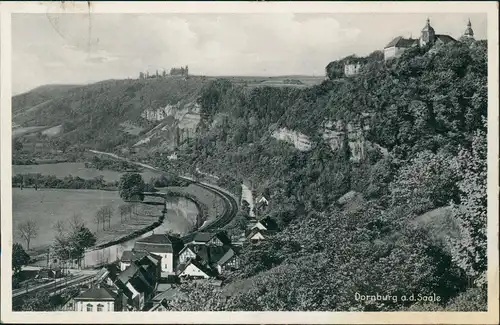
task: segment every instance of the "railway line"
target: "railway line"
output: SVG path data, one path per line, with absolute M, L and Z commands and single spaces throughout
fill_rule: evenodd
M 220 216 L 216 216 L 215 220 L 203 225 L 195 231 L 192 232 L 182 237 L 184 239 L 188 239 L 193 236 L 198 232 L 203 231 L 213 231 L 221 228 L 232 220 L 238 211 L 238 202 L 232 194 L 221 188 L 212 184 L 198 181 L 188 176 L 183 176 L 179 175 L 179 177 L 189 181 L 212 192 L 219 196 L 224 200 L 225 206 L 224 212 Z M 90 150 L 90 152 L 103 155 L 106 155 L 116 159 L 126 161 L 128 162 L 156 172 L 165 173 L 164 171 L 150 165 L 135 161 L 110 153 L 94 150 Z

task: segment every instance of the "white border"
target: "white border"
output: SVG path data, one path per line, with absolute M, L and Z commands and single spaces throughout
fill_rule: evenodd
M 372 323 L 397 324 L 409 323 L 418 324 L 499 324 L 499 316 L 498 201 L 498 148 L 498 26 L 498 8 L 496 2 L 300 2 L 151 2 L 140 1 L 136 2 L 83 2 L 42 2 L 1 2 L 1 108 L 0 113 L 1 157 L 1 241 L 2 245 L 1 258 L 1 321 L 8 323 L 121 323 L 125 324 L 154 323 L 172 323 L 193 324 L 200 323 L 221 324 L 225 323 L 238 324 L 261 324 L 265 323 L 288 324 L 308 324 L 351 323 L 368 324 Z M 488 270 L 488 312 L 465 313 L 461 312 L 405 312 L 381 313 L 321 312 L 172 312 L 106 313 L 96 314 L 72 312 L 11 312 L 11 252 L 12 248 L 11 213 L 12 209 L 11 166 L 11 13 L 89 13 L 95 13 L 283 13 L 287 12 L 302 13 L 465 13 L 486 13 L 488 18 L 488 166 Z

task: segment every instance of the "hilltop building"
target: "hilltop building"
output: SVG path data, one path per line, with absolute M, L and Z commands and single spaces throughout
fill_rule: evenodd
M 467 27 L 462 37 L 468 39 L 474 39 L 474 33 L 472 29 L 470 20 L 469 18 L 467 25 Z
M 401 56 L 403 52 L 409 48 L 419 46 L 421 47 L 438 45 L 452 43 L 457 41 L 452 37 L 448 35 L 440 34 L 436 34 L 434 28 L 430 24 L 430 19 L 427 19 L 426 24 L 421 31 L 421 36 L 417 39 L 409 38 L 405 38 L 401 36 L 395 38 L 384 47 L 384 59 L 387 60 Z M 464 36 L 473 37 L 473 29 L 472 31 L 470 20 L 469 21 Z
M 362 67 L 363 67 L 361 63 L 346 63 L 344 67 L 344 73 L 346 77 L 348 77 L 353 76 L 358 74 L 362 71 Z

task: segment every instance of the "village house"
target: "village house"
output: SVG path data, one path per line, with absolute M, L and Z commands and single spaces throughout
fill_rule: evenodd
M 224 231 L 219 231 L 217 232 L 197 232 L 192 239 L 188 240 L 187 244 L 204 245 L 212 246 L 216 246 L 231 245 L 231 240 Z
M 189 260 L 193 259 L 201 261 L 210 268 L 217 270 L 217 274 L 221 274 L 230 269 L 236 269 L 239 265 L 239 258 L 237 253 L 238 249 L 235 247 L 227 245 L 223 246 L 209 246 L 192 244 L 188 244 L 181 252 L 179 256 L 179 261 L 181 264 L 185 264 L 189 262 Z
M 92 287 L 85 291 L 68 302 L 67 305 L 71 303 L 74 311 L 83 312 L 109 312 L 122 311 L 123 304 L 122 303 L 123 298 L 121 294 L 114 292 L 110 289 L 105 287 Z
M 421 36 L 417 39 L 409 38 L 405 38 L 401 36 L 396 37 L 389 43 L 384 47 L 384 59 L 387 60 L 394 58 L 400 57 L 407 49 L 418 46 L 422 47 L 429 46 L 437 46 L 450 43 L 457 42 L 454 38 L 448 35 L 440 34 L 436 34 L 434 29 L 430 24 L 430 19 L 427 19 L 426 24 L 421 31 Z M 470 37 L 474 35 L 471 27 L 470 20 L 469 21 L 464 36 Z
M 176 299 L 181 298 L 181 299 L 186 297 L 184 293 L 177 287 L 173 287 L 166 290 L 158 293 L 152 300 L 152 307 L 148 310 L 152 312 L 168 311 L 172 309 L 176 309 L 173 301 Z
M 137 240 L 134 246 L 134 251 L 138 252 L 140 251 L 144 251 L 161 257 L 161 272 L 166 274 L 174 272 L 174 260 L 176 256 L 183 246 L 181 239 L 176 237 L 165 234 L 154 234 L 147 237 Z
M 255 202 L 254 210 L 255 214 L 259 215 L 259 214 L 263 213 L 268 206 L 269 204 L 269 200 L 263 195 L 259 195 L 256 199 L 256 204 Z
M 177 275 L 182 279 L 207 279 L 214 278 L 218 275 L 216 270 L 205 263 L 200 257 L 195 257 L 197 258 L 192 258 L 188 259 L 185 263 L 181 263 L 178 268 Z
M 114 264 L 111 264 L 104 267 L 95 275 L 94 280 L 94 285 L 96 286 L 104 284 L 110 286 L 110 287 L 114 286 L 114 282 L 115 282 L 120 271 L 119 267 Z
M 246 239 L 250 241 L 256 241 L 263 240 L 273 235 L 275 233 L 265 230 L 263 230 L 258 228 L 254 228 L 249 231 L 247 231 L 246 235 Z
M 120 259 L 120 270 L 123 271 L 129 266 L 130 266 L 132 262 L 140 259 L 149 254 L 149 253 L 145 251 L 127 250 L 125 252 L 124 250 Z M 161 256 L 160 259 L 161 261 Z
M 225 254 L 215 262 L 215 266 L 219 274 L 224 274 L 225 272 L 234 270 L 238 269 L 240 265 L 239 248 L 233 246 L 225 252 Z
M 138 261 L 135 261 L 119 275 L 114 283 L 117 289 L 123 293 L 127 299 L 127 309 L 129 310 L 142 311 L 146 304 L 153 296 L 159 279 L 158 275 L 160 271 L 160 267 L 159 263 L 156 263 L 154 258 L 147 256 Z
M 271 231 L 271 232 L 275 232 L 279 231 L 279 229 L 278 225 L 275 220 L 267 216 L 259 220 L 251 229 L 252 230 L 258 228 L 256 229 Z

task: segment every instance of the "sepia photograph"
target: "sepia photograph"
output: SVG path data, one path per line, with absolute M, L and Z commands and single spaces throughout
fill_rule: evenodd
M 498 36 L 496 3 L 378 3 L 349 3 L 300 5 L 272 3 L 157 4 L 149 3 L 50 3 L 1 5 L 1 74 L 2 312 L 9 311 L 5 322 L 42 323 L 54 318 L 70 322 L 299 323 L 320 323 L 345 322 L 429 322 L 436 319 L 488 324 L 498 322 Z

